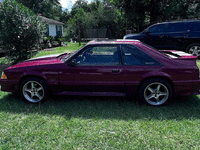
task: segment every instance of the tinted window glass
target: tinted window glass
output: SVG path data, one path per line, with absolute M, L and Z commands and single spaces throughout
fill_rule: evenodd
M 167 32 L 177 32 L 186 31 L 187 30 L 186 27 L 186 23 L 182 22 L 178 23 L 169 23 L 167 26 Z
M 193 22 L 189 23 L 190 30 L 195 31 L 200 31 L 200 22 Z
M 151 26 L 148 31 L 151 33 L 159 33 L 164 32 L 165 24 L 159 24 L 157 25 Z
M 108 66 L 119 65 L 119 57 L 118 53 L 117 46 L 94 46 L 96 47 L 91 47 L 87 49 L 83 52 L 78 55 L 75 59 L 76 65 L 81 66 Z
M 129 66 L 136 65 L 159 65 L 159 63 L 154 59 L 148 55 L 138 48 L 132 45 L 122 45 L 121 47 L 121 51 L 123 63 L 123 65 Z

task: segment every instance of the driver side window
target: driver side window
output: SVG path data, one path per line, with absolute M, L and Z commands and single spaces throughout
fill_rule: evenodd
M 155 25 L 149 28 L 149 32 L 152 33 L 160 33 L 164 32 L 165 28 L 164 30 L 165 26 L 165 24 L 157 24 L 159 25 Z
M 119 62 L 118 49 L 116 45 L 112 46 L 97 46 L 91 47 L 80 53 L 75 59 L 76 65 L 79 66 L 112 66 L 119 65 Z

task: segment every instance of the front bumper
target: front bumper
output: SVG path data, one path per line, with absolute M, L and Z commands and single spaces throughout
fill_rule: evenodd
M 1 91 L 12 92 L 17 92 L 19 90 L 18 81 L 14 80 L 0 79 Z

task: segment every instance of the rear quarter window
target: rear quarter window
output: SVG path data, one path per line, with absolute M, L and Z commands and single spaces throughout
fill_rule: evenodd
M 147 54 L 138 48 L 133 45 L 121 45 L 121 53 L 123 64 L 123 65 L 128 66 L 141 66 L 139 65 L 145 66 L 143 65 L 152 66 L 159 66 L 161 65 L 158 61 Z
M 182 32 L 187 30 L 186 23 L 184 22 L 181 22 L 177 23 L 168 23 L 166 30 L 166 32 Z

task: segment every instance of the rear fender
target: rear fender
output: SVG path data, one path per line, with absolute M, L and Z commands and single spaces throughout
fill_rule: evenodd
M 170 79 L 172 82 L 172 77 L 168 74 L 164 72 L 149 72 L 145 74 L 141 77 L 140 81 L 141 81 L 147 78 L 152 77 L 164 77 Z
M 162 72 L 149 72 L 143 75 L 142 76 L 140 79 L 140 80 L 137 85 L 131 86 L 127 86 L 127 95 L 132 95 L 130 96 L 138 94 L 141 84 L 143 81 L 154 78 L 159 78 L 167 81 L 168 83 L 169 81 L 170 86 L 171 84 L 173 89 L 174 84 L 172 79 L 171 76 L 166 73 Z

